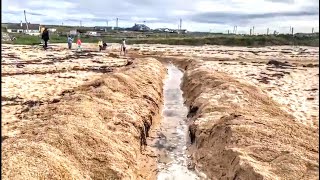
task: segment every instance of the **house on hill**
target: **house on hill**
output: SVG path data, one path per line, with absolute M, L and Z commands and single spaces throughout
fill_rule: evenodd
M 21 22 L 20 24 L 18 23 L 13 23 L 7 24 L 7 32 L 10 33 L 23 33 L 31 35 L 40 35 L 40 24 L 34 24 L 28 23 L 28 30 L 27 29 L 27 24 Z

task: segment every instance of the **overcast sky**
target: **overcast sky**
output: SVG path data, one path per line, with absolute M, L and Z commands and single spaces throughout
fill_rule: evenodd
M 159 28 L 163 27 L 174 28 L 178 28 L 180 17 L 182 20 L 182 28 L 192 31 L 202 31 L 225 32 L 229 29 L 231 33 L 236 25 L 239 33 L 249 32 L 250 27 L 255 26 L 255 32 L 262 33 L 269 27 L 272 33 L 274 29 L 280 32 L 289 32 L 291 26 L 293 26 L 295 32 L 310 32 L 313 26 L 317 32 L 319 28 L 319 4 L 318 0 L 120 0 L 38 0 L 2 0 L 2 22 L 17 22 L 24 21 L 23 10 L 27 11 L 27 18 L 31 23 L 50 24 L 79 25 L 81 20 L 83 26 L 106 26 L 107 22 L 109 26 L 115 26 L 115 19 L 119 17 L 119 27 L 130 27 L 137 23 L 144 23 L 151 28 Z

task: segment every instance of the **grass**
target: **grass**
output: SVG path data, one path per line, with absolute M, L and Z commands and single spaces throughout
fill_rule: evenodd
M 264 35 L 254 36 L 247 36 L 225 35 L 204 36 L 182 35 L 172 34 L 164 35 L 154 34 L 147 37 L 143 37 L 127 36 L 124 34 L 119 33 L 103 37 L 101 38 L 108 43 L 120 43 L 122 38 L 127 37 L 127 44 L 157 44 L 180 45 L 189 45 L 198 46 L 207 44 L 208 45 L 215 45 L 238 46 L 261 46 L 284 45 L 314 46 L 317 47 L 319 46 L 319 36 L 307 37 L 293 37 L 289 35 L 268 36 Z M 40 36 L 33 36 L 22 34 L 14 34 L 16 40 L 12 42 L 2 42 L 5 43 L 9 43 L 23 45 L 35 45 L 40 43 Z M 60 35 L 54 34 L 50 36 L 50 43 L 66 43 L 67 39 L 65 35 Z M 97 43 L 100 38 L 98 37 L 83 36 L 81 39 L 83 43 Z

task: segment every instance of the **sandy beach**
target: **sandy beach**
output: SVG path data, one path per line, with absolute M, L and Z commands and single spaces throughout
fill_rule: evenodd
M 258 47 L 196 46 L 147 45 L 128 45 L 129 54 L 125 57 L 119 55 L 120 44 L 110 44 L 108 51 L 99 52 L 95 44 L 83 44 L 83 51 L 68 50 L 65 44 L 52 44 L 46 52 L 39 46 L 2 45 L 2 145 L 3 149 L 2 153 L 4 168 L 2 178 L 7 179 L 21 179 L 30 178 L 36 173 L 38 178 L 53 177 L 67 179 L 121 178 L 126 179 L 155 179 L 158 171 L 155 166 L 157 161 L 167 162 L 166 152 L 158 152 L 149 146 L 157 144 L 161 129 L 166 129 L 165 138 L 172 138 L 170 148 L 178 144 L 174 127 L 183 124 L 183 130 L 189 129 L 190 137 L 184 140 L 175 151 L 180 156 L 179 148 L 184 151 L 184 164 L 180 173 L 186 168 L 188 157 L 192 157 L 191 171 L 203 171 L 207 177 L 218 178 L 231 178 L 238 177 L 247 178 L 313 179 L 317 176 L 318 162 L 317 154 L 319 148 L 317 144 L 319 125 L 319 53 L 318 48 L 286 46 Z M 170 111 L 189 115 L 183 120 L 166 113 L 167 121 L 161 126 L 161 114 L 164 98 L 165 71 L 169 61 L 178 67 L 181 71 L 176 70 L 166 75 L 169 79 L 176 74 L 182 75 L 181 91 L 174 85 L 175 91 L 180 92 L 179 102 L 169 85 L 165 85 Z M 72 151 L 72 147 L 84 147 L 88 148 Z M 188 112 L 182 113 L 184 101 Z M 187 137 L 187 131 L 178 136 Z M 180 119 L 173 124 L 170 119 Z M 46 161 L 41 165 L 34 162 Z M 204 158 L 203 154 L 213 154 Z M 173 79 L 176 83 L 181 80 Z
M 146 55 L 151 55 L 155 57 L 163 57 L 175 59 L 187 59 L 191 58 L 197 60 L 203 60 L 204 66 L 213 71 L 224 72 L 240 81 L 252 84 L 260 88 L 276 101 L 281 104 L 283 109 L 291 114 L 295 117 L 296 121 L 313 126 L 314 125 L 318 126 L 319 110 L 319 60 L 318 62 L 319 54 L 318 48 L 309 47 L 278 46 L 257 48 L 239 47 L 213 46 L 196 47 L 186 46 L 152 45 L 137 45 L 130 48 L 139 54 Z M 281 63 L 280 65 L 271 61 L 277 61 Z

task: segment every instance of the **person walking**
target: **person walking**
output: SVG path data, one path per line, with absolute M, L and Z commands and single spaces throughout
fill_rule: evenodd
M 73 39 L 69 34 L 68 36 L 67 42 L 68 44 L 68 48 L 71 49 L 72 47 Z
M 47 45 L 49 38 L 49 32 L 47 28 L 45 28 L 42 34 L 42 38 L 44 42 L 44 49 L 46 50 L 48 46 L 48 43 Z
M 121 47 L 120 54 L 121 55 L 122 51 L 125 57 L 127 51 L 126 48 L 126 44 L 125 39 L 122 39 Z

